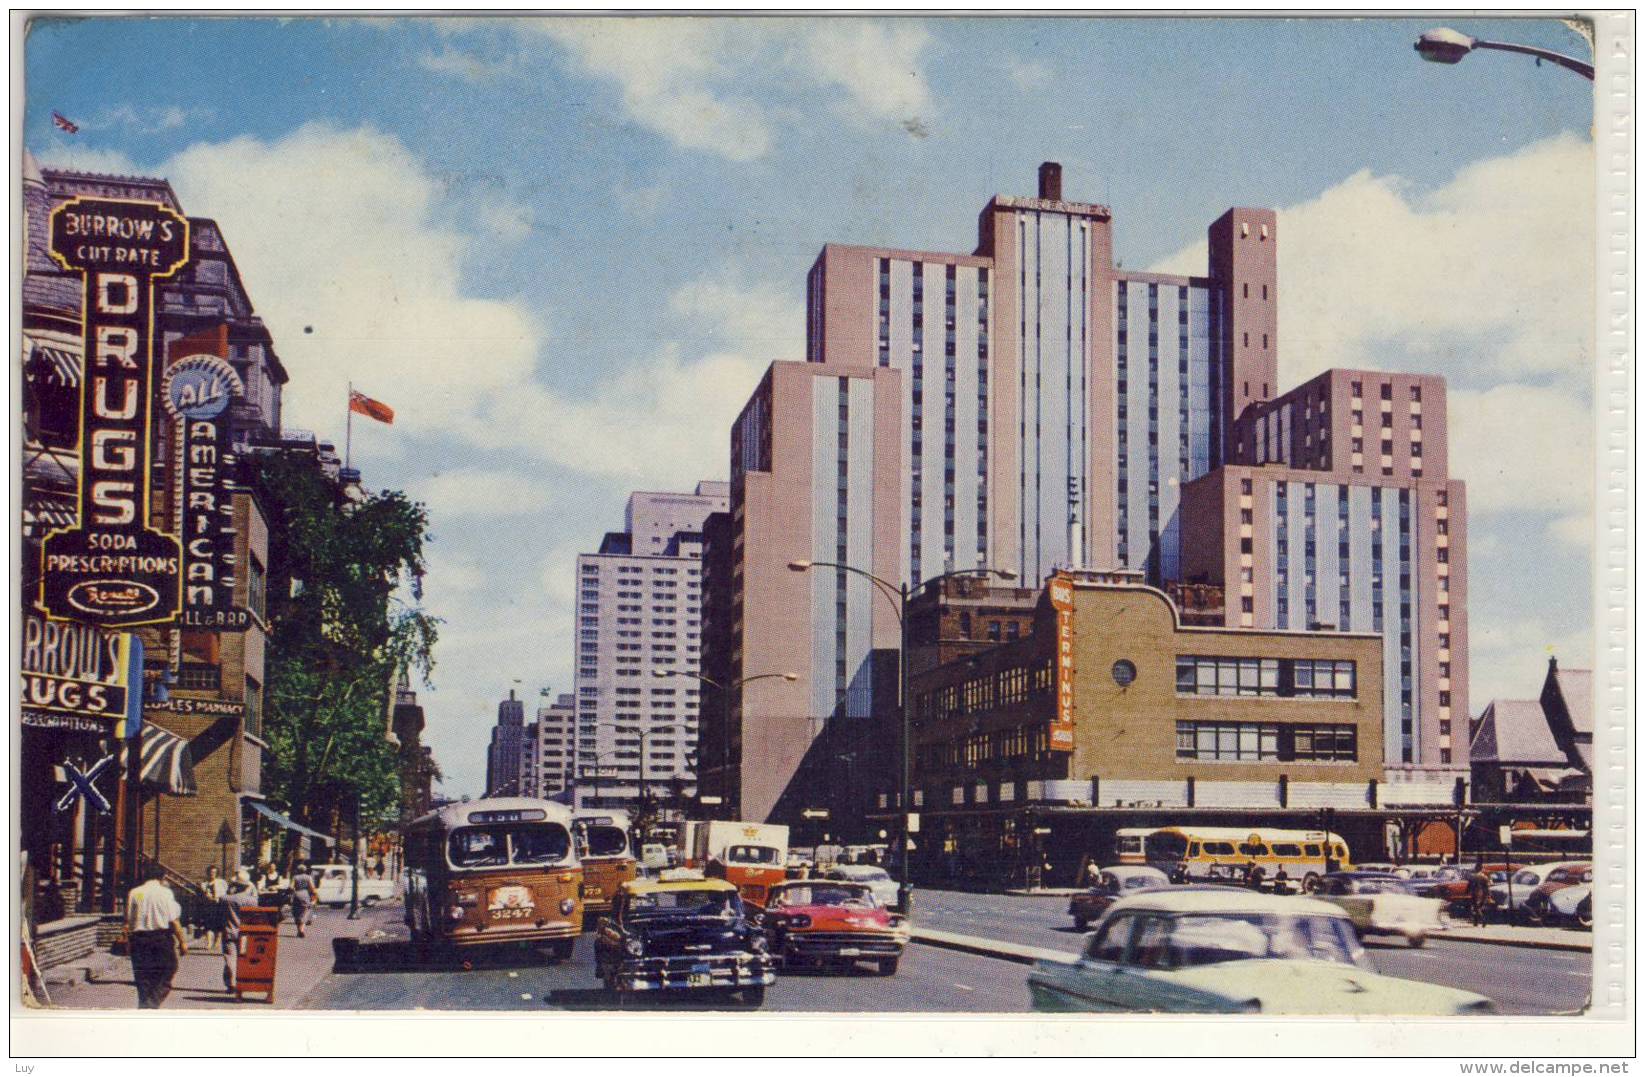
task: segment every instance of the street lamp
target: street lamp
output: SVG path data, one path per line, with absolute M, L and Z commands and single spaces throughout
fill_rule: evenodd
M 1450 28 L 1436 28 L 1424 32 L 1413 46 L 1422 58 L 1430 62 L 1445 64 L 1456 64 L 1475 49 L 1497 50 L 1530 55 L 1576 72 L 1592 82 L 1596 76 L 1592 65 L 1568 56 L 1538 47 L 1474 38 Z
M 796 559 L 787 564 L 792 571 L 803 572 L 816 568 L 831 568 L 856 574 L 868 579 L 891 601 L 899 623 L 900 637 L 898 703 L 901 727 L 899 801 L 901 820 L 901 850 L 899 876 L 899 902 L 904 916 L 912 916 L 912 885 L 910 876 L 911 758 L 911 722 L 909 654 L 909 626 L 907 614 L 909 600 L 925 588 L 949 578 L 965 576 L 974 577 L 996 576 L 1007 581 L 1017 578 L 1015 570 L 985 567 L 950 571 L 923 581 L 911 590 L 906 583 L 895 584 L 863 569 L 837 562 Z
M 721 799 L 721 810 L 730 818 L 729 780 L 730 758 L 729 745 L 731 721 L 731 694 L 747 684 L 764 679 L 782 679 L 788 682 L 798 681 L 798 674 L 791 672 L 754 674 L 734 680 L 728 686 L 702 674 L 687 671 L 654 669 L 653 676 L 657 678 L 682 677 L 694 679 L 717 690 L 720 694 L 721 708 L 721 729 L 722 765 L 720 769 L 719 792 Z M 699 773 L 699 801 L 702 795 L 702 781 Z

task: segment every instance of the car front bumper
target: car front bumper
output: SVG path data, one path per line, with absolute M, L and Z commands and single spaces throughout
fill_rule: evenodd
M 628 959 L 622 962 L 617 971 L 617 987 L 621 990 L 638 992 L 701 989 L 739 989 L 747 987 L 768 986 L 775 982 L 775 963 L 766 955 L 716 956 L 706 957 L 684 956 L 677 957 Z
M 790 932 L 782 939 L 779 949 L 785 962 L 800 963 L 811 961 L 893 958 L 900 956 L 907 943 L 908 935 L 898 932 L 876 933 L 834 932 Z

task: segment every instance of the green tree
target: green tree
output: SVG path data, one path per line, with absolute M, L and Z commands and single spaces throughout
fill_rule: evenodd
M 426 508 L 396 490 L 350 497 L 310 461 L 287 455 L 258 457 L 253 485 L 269 521 L 269 631 L 266 665 L 264 738 L 270 745 L 262 776 L 266 794 L 285 803 L 298 821 L 323 825 L 331 808 L 352 803 L 353 791 L 359 790 L 363 826 L 395 817 L 399 792 L 398 754 L 386 738 L 393 682 L 400 669 L 414 670 L 427 683 L 439 621 L 397 595 L 409 585 L 413 602 L 420 602 L 427 528 Z

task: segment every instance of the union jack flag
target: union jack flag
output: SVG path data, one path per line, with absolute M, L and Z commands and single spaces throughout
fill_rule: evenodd
M 53 111 L 51 115 L 54 126 L 63 131 L 70 134 L 76 134 L 80 127 L 74 123 L 57 111 Z

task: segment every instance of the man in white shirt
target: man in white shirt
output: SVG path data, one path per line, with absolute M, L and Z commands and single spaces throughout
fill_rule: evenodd
M 164 880 L 164 871 L 156 864 L 145 870 L 145 881 L 127 895 L 126 922 L 129 955 L 140 1008 L 159 1008 L 169 993 L 178 965 L 178 955 L 187 951 L 187 939 L 180 921 L 181 908 Z

